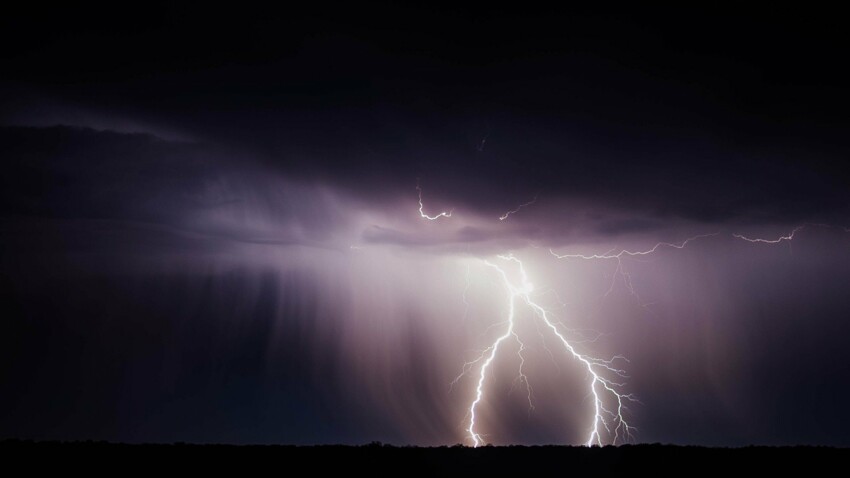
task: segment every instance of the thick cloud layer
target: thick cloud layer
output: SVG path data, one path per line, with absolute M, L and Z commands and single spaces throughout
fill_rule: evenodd
M 798 12 L 732 16 L 713 11 L 626 11 L 608 18 L 579 10 L 526 17 L 497 11 L 440 13 L 414 8 L 398 11 L 394 23 L 377 16 L 363 25 L 351 25 L 349 13 L 294 12 L 282 18 L 233 17 L 233 12 L 188 12 L 172 8 L 168 14 L 139 17 L 138 23 L 119 30 L 95 25 L 84 36 L 67 24 L 67 12 L 11 24 L 5 35 L 44 30 L 46 21 L 54 28 L 32 43 L 16 41 L 4 64 L 3 119 L 7 123 L 45 126 L 60 123 L 121 131 L 144 130 L 162 137 L 187 139 L 244 149 L 290 175 L 331 183 L 376 200 L 393 198 L 419 176 L 435 198 L 483 212 L 500 214 L 539 193 L 544 198 L 582 198 L 618 207 L 638 208 L 663 219 L 763 221 L 843 219 L 847 217 L 846 112 L 850 103 L 847 73 L 837 66 L 843 29 L 827 14 L 808 17 Z M 217 41 L 209 28 L 226 17 L 234 35 Z

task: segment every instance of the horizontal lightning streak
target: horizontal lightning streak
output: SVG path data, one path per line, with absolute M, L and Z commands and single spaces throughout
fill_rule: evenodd
M 666 247 L 678 249 L 684 249 L 689 243 L 702 238 L 712 237 L 720 234 L 716 231 L 715 233 L 703 234 L 690 237 L 680 243 L 660 242 L 656 244 L 651 248 L 647 250 L 639 251 L 620 250 L 618 253 L 614 254 L 612 250 L 602 254 L 585 255 L 579 254 L 568 254 L 560 255 L 549 249 L 550 253 L 558 259 L 579 259 L 588 260 L 611 259 L 619 259 L 625 256 L 645 256 L 655 253 L 659 248 Z
M 807 222 L 795 228 L 789 233 L 775 239 L 757 238 L 748 237 L 741 234 L 732 234 L 733 237 L 752 243 L 777 244 L 784 242 L 790 242 L 794 240 L 796 235 L 802 230 L 808 227 L 813 227 L 829 229 L 840 229 L 846 232 L 850 232 L 850 228 L 846 227 L 823 223 L 817 223 Z
M 788 235 L 782 236 L 776 239 L 750 238 L 740 234 L 731 234 L 736 238 L 746 241 L 754 243 L 759 243 L 776 244 L 785 241 L 791 241 L 798 232 L 806 227 L 806 225 L 801 225 L 792 230 Z

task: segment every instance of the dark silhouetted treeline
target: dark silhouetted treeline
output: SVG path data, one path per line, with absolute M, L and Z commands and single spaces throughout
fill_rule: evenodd
M 102 473 L 148 472 L 164 473 L 187 472 L 279 473 L 285 475 L 306 472 L 310 474 L 358 471 L 406 474 L 495 473 L 539 474 L 569 476 L 585 476 L 643 472 L 657 474 L 728 473 L 778 471 L 816 476 L 844 468 L 850 458 L 850 449 L 822 447 L 763 447 L 719 448 L 661 445 L 627 445 L 616 447 L 519 446 L 470 448 L 461 446 L 441 447 L 401 447 L 374 443 L 362 446 L 207 445 L 177 444 L 122 444 L 103 442 L 38 442 L 18 440 L 0 441 L 0 457 L 7 467 L 24 465 L 29 473 L 58 469 Z

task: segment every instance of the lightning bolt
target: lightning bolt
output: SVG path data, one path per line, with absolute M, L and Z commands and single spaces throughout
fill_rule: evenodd
M 777 244 L 785 242 L 791 243 L 799 232 L 806 228 L 814 227 L 828 229 L 839 229 L 845 232 L 850 232 L 850 228 L 842 226 L 837 226 L 832 224 L 807 222 L 795 228 L 789 233 L 774 239 L 760 238 L 754 238 L 735 233 L 731 235 L 735 238 L 752 243 L 772 244 Z
M 575 254 L 570 254 L 560 255 L 549 249 L 550 253 L 559 259 L 581 259 L 585 260 L 604 259 L 620 259 L 625 256 L 644 256 L 652 254 L 661 248 L 668 247 L 678 249 L 684 249 L 690 243 L 698 239 L 716 236 L 720 233 L 715 233 L 703 234 L 690 237 L 679 243 L 661 242 L 658 243 L 648 250 L 638 251 L 621 250 L 615 254 L 612 250 L 602 254 L 587 255 Z
M 432 221 L 436 220 L 443 217 L 449 218 L 452 216 L 453 210 L 440 212 L 439 214 L 432 216 L 429 215 L 424 212 L 424 206 L 422 198 L 422 190 L 417 180 L 416 190 L 418 191 L 419 214 L 423 218 Z
M 811 224 L 805 224 L 795 228 L 788 234 L 775 239 L 753 238 L 747 237 L 743 235 L 739 234 L 732 234 L 733 237 L 746 241 L 753 243 L 759 243 L 776 244 L 780 243 L 784 241 L 792 241 L 797 233 L 803 229 L 808 225 L 813 225 Z M 817 224 L 817 226 L 828 227 L 832 226 Z
M 594 410 L 586 445 L 603 445 L 602 428 L 612 439 L 612 444 L 628 438 L 635 428 L 628 423 L 625 417 L 628 402 L 636 402 L 635 397 L 620 391 L 624 385 L 620 380 L 626 378 L 626 372 L 615 365 L 616 361 L 626 361 L 622 356 L 616 356 L 609 360 L 596 358 L 580 353 L 561 331 L 551 317 L 549 312 L 532 299 L 533 285 L 529 279 L 523 263 L 513 255 L 499 255 L 497 259 L 517 264 L 519 271 L 519 279 L 512 280 L 504 267 L 485 259 L 484 264 L 496 270 L 507 293 L 508 305 L 507 328 L 477 359 L 464 365 L 462 376 L 468 372 L 474 363 L 481 362 L 474 398 L 469 407 L 468 413 L 469 421 L 467 432 L 475 448 L 483 443 L 483 437 L 478 431 L 476 411 L 480 403 L 484 400 L 487 375 L 504 342 L 513 337 L 520 345 L 518 355 L 520 360 L 518 380 L 527 386 L 529 405 L 533 409 L 531 388 L 523 371 L 524 360 L 522 353 L 525 348 L 516 331 L 516 306 L 518 302 L 527 306 L 534 314 L 557 339 L 567 353 L 585 368 L 590 378 L 588 393 L 593 398 Z M 613 406 L 606 407 L 606 401 Z
M 523 208 L 530 205 L 534 204 L 537 200 L 539 195 L 535 195 L 535 196 L 531 201 L 521 204 L 514 209 L 506 212 L 501 216 L 499 218 L 500 221 L 504 221 L 511 215 L 516 213 Z
M 618 277 L 622 279 L 623 284 L 632 296 L 636 298 L 641 307 L 647 308 L 648 304 L 643 304 L 640 297 L 632 284 L 631 275 L 627 272 L 623 263 L 622 259 L 626 257 L 634 257 L 647 256 L 655 253 L 659 250 L 664 248 L 683 249 L 688 246 L 691 242 L 701 239 L 711 237 L 718 236 L 719 232 L 703 234 L 690 237 L 678 243 L 666 242 L 658 242 L 651 248 L 646 250 L 634 251 L 623 249 L 615 253 L 613 249 L 601 254 L 584 255 L 582 254 L 557 254 L 550 247 L 549 252 L 558 259 L 599 260 L 612 260 L 616 261 L 616 268 L 612 277 L 612 281 L 610 286 L 603 296 L 606 297 L 613 291 Z

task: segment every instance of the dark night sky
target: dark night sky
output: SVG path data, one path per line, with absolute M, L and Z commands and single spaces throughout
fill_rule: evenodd
M 850 419 L 843 414 L 850 360 L 842 341 L 850 332 L 847 284 L 850 279 L 850 174 L 847 169 L 850 75 L 844 65 L 849 38 L 843 16 L 830 10 L 630 7 L 622 10 L 399 7 L 386 4 L 264 10 L 168 4 L 139 7 L 8 7 L 0 19 L 0 410 L 0 438 L 306 443 L 385 441 L 424 444 L 462 442 L 470 382 L 449 394 L 448 385 L 502 311 L 497 290 L 475 261 L 509 251 L 526 258 L 541 283 L 567 298 L 563 320 L 604 333 L 599 352 L 630 357 L 629 381 L 642 403 L 633 410 L 639 440 L 716 445 L 811 443 L 850 446 Z M 582 396 L 557 390 L 551 365 L 540 364 L 536 411 L 529 416 L 513 393 L 495 394 L 485 422 L 495 443 L 583 442 Z M 707 232 L 722 233 L 693 247 L 627 265 L 634 286 L 653 307 L 641 307 L 621 284 L 600 300 L 615 274 L 610 263 L 557 262 L 544 251 L 600 253 L 614 247 L 636 249 Z M 774 238 L 810 222 L 793 241 L 772 245 L 737 241 L 729 233 Z M 454 217 L 423 223 L 416 209 L 417 180 L 429 211 L 453 210 Z M 465 307 L 465 270 L 485 284 L 468 290 L 481 306 Z M 498 215 L 536 197 L 539 201 L 501 223 Z M 582 375 L 566 372 L 565 384 L 580 388 Z

